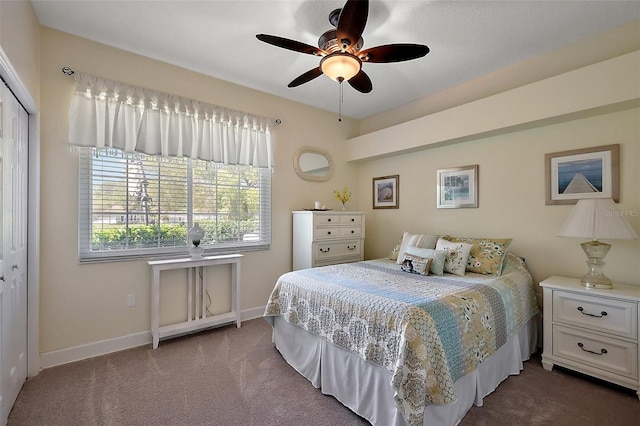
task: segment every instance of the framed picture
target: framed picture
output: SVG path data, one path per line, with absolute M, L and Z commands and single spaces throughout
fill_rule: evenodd
M 437 208 L 478 208 L 478 165 L 467 166 L 437 170 Z
M 579 198 L 611 198 L 617 203 L 619 196 L 618 168 L 619 144 L 545 154 L 546 205 L 561 204 L 575 204 Z
M 399 175 L 393 175 L 391 176 L 377 177 L 373 179 L 373 209 L 395 209 L 399 208 Z

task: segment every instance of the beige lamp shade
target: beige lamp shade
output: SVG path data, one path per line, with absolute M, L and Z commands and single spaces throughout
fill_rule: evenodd
M 612 199 L 580 199 L 575 206 L 559 233 L 561 237 L 589 238 L 591 241 L 580 244 L 588 258 L 587 263 L 589 270 L 587 274 L 581 277 L 581 284 L 587 288 L 606 289 L 611 289 L 613 285 L 610 279 L 606 277 L 603 271 L 604 261 L 603 261 L 612 245 L 597 240 L 604 239 L 636 239 L 638 235 L 625 219 L 623 212 L 618 211 Z
M 588 238 L 593 240 L 634 239 L 639 237 L 635 231 L 625 219 L 624 214 L 617 209 L 612 199 L 596 198 L 591 199 L 580 199 L 577 203 L 561 229 L 558 235 L 562 237 L 567 237 Z

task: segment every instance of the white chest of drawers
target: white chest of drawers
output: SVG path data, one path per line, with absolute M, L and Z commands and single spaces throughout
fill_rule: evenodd
M 365 217 L 363 212 L 306 211 L 293 211 L 293 270 L 296 270 L 326 265 L 359 261 L 364 259 Z
M 640 354 L 638 349 L 640 322 L 640 286 L 630 286 L 616 285 L 610 290 L 589 289 L 582 286 L 579 279 L 553 276 L 540 283 L 543 288 L 544 298 L 544 318 L 543 322 L 544 346 L 542 359 L 543 367 L 550 371 L 555 364 L 626 387 L 635 389 L 640 399 Z

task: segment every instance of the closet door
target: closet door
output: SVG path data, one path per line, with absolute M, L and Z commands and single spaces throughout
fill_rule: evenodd
M 0 165 L 2 181 L 0 185 L 1 197 L 0 219 L 2 232 L 2 241 L 0 251 L 0 338 L 0 424 L 5 424 L 12 406 L 27 376 L 27 229 L 28 159 L 28 115 L 7 88 L 3 84 L 0 99 L 0 113 L 2 117 L 2 126 L 0 130 L 1 154 Z

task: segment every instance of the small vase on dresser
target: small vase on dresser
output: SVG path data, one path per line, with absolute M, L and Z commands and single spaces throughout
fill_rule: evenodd
M 360 261 L 364 259 L 365 216 L 363 212 L 308 211 L 293 211 L 293 270 L 303 269 L 334 264 Z

